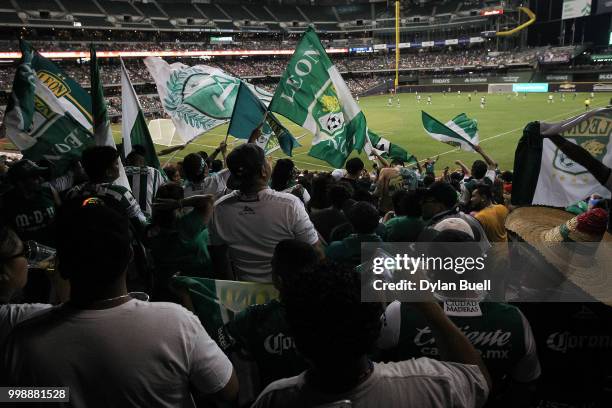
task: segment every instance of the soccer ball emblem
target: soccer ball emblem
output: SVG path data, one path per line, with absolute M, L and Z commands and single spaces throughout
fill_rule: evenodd
M 333 132 L 337 130 L 342 127 L 343 123 L 343 118 L 341 114 L 337 114 L 333 115 L 330 115 L 327 120 L 326 125 L 327 129 L 331 132 Z

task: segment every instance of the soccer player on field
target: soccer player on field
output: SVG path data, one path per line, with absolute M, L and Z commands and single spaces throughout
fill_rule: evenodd
M 483 95 L 480 99 L 480 108 L 483 109 L 485 108 L 486 103 L 486 99 Z
M 429 105 L 433 104 L 432 103 L 431 95 L 428 95 L 427 100 L 427 104 Z

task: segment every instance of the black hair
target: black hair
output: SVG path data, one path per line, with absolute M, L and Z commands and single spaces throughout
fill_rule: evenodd
M 160 186 L 157 191 L 155 198 L 158 199 L 166 199 L 179 200 L 184 198 L 184 189 L 179 182 L 167 182 Z M 155 225 L 166 228 L 172 228 L 176 221 L 176 210 L 160 210 L 154 208 L 152 214 L 152 225 Z
M 418 190 L 414 191 L 410 191 L 403 195 L 400 200 L 398 206 L 401 215 L 412 217 L 422 217 L 422 192 Z M 396 209 L 396 214 L 398 214 L 397 211 Z
M 105 181 L 106 177 L 107 171 L 116 161 L 119 157 L 119 153 L 113 146 L 93 146 L 84 150 L 82 154 L 81 161 L 83 167 L 91 182 L 100 182 Z
M 320 260 L 312 245 L 293 239 L 287 239 L 279 242 L 276 246 L 271 264 L 274 277 L 280 280 L 281 298 L 283 298 L 284 287 L 291 292 L 298 281 L 301 272 L 313 267 Z
M 315 365 L 340 364 L 353 360 L 371 352 L 380 333 L 383 308 L 381 303 L 361 301 L 361 281 L 359 275 L 352 266 L 327 261 L 323 261 L 301 274 L 292 289 L 287 291 L 285 301 L 287 321 L 299 351 Z
M 137 151 L 135 150 L 133 150 L 127 155 L 126 160 L 126 164 L 132 166 L 130 165 L 135 165 L 135 164 L 139 157 L 140 158 L 144 159 L 145 158 L 144 155 Z
M 493 190 L 492 186 L 490 184 L 486 183 L 479 183 L 479 184 L 475 186 L 474 191 L 478 191 L 478 192 L 481 197 L 486 199 L 492 202 L 494 201 Z
M 183 164 L 183 170 L 184 178 L 189 181 L 194 182 L 198 182 L 202 181 L 205 177 L 206 164 L 205 159 L 198 153 L 191 153 L 184 157 Z
M 289 182 L 293 179 L 293 173 L 295 166 L 292 160 L 288 159 L 278 159 L 272 171 L 271 175 L 271 179 L 270 186 L 273 190 L 280 191 L 285 190 L 289 186 Z
M 402 160 L 398 158 L 393 158 L 390 164 L 394 166 L 397 165 L 405 166 L 405 162 Z
M 59 208 L 55 221 L 56 225 L 56 234 L 57 252 L 62 276 L 74 282 L 78 282 L 91 287 L 111 283 L 125 271 L 132 257 L 130 225 L 128 216 L 111 200 L 104 200 L 100 198 L 92 197 L 86 199 L 80 198 L 67 201 Z
M 365 167 L 364 163 L 360 158 L 356 157 L 355 157 L 348 160 L 345 165 L 345 169 L 347 170 L 347 173 L 354 176 L 359 174 Z
M 213 160 L 210 166 L 210 170 L 213 172 L 220 172 L 223 168 L 223 161 L 219 159 L 214 159 L 216 160 Z
M 429 173 L 427 173 L 423 178 L 423 186 L 426 188 L 432 185 L 435 181 L 435 177 L 433 174 Z
M 334 182 L 334 178 L 332 177 L 330 173 L 318 173 L 313 179 L 312 184 L 311 199 L 308 204 L 309 208 L 313 208 L 320 209 L 326 208 L 330 206 L 330 202 L 328 196 L 328 191 L 330 187 Z
M 396 216 L 400 216 L 407 215 L 403 213 L 403 209 L 401 208 L 400 203 L 404 197 L 408 194 L 408 190 L 401 189 L 394 192 L 391 198 L 394 212 Z
M 485 176 L 488 169 L 488 168 L 487 164 L 483 161 L 481 160 L 477 160 L 473 162 L 471 171 L 473 178 L 477 179 L 481 179 Z
M 169 180 L 175 179 L 174 178 L 178 172 L 178 168 L 176 166 L 170 165 L 168 165 L 163 168 L 163 170 Z
M 456 205 L 458 199 L 456 190 L 449 184 L 443 181 L 437 181 L 431 185 L 428 189 L 425 194 L 439 202 L 449 209 Z
M 501 177 L 502 180 L 507 183 L 511 183 L 513 179 L 513 175 L 512 171 L 511 171 L 505 170 L 507 171 L 502 172 Z
M 378 226 L 379 222 L 379 217 L 378 210 L 370 203 L 363 201 L 359 201 L 349 208 L 346 215 L 353 228 L 356 233 L 369 234 L 374 232 Z
M 340 211 L 342 209 L 345 202 L 353 196 L 354 191 L 351 185 L 347 182 L 337 182 L 332 185 L 329 189 L 328 194 L 328 199 L 332 206 Z

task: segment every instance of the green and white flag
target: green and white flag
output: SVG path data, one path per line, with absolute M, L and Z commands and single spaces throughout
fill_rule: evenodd
M 337 69 L 331 62 L 314 30 L 310 27 L 302 37 L 280 81 L 270 105 L 270 110 L 278 113 L 310 131 L 314 135 L 309 155 L 327 162 L 337 168 L 341 168 L 353 149 L 361 151 L 365 145 L 366 135 L 366 120 Z
M 145 149 L 145 162 L 147 166 L 161 170 L 160 163 L 140 104 L 122 59 L 121 60 L 121 86 L 122 108 L 122 133 L 124 154 L 126 158 L 131 151 L 133 145 L 142 145 Z
M 90 72 L 91 86 L 92 112 L 94 128 L 94 139 L 97 146 L 109 146 L 116 148 L 112 132 L 110 121 L 108 117 L 107 105 L 103 93 L 103 88 L 100 76 L 95 48 L 91 45 L 90 48 Z M 131 190 L 125 172 L 124 167 L 119 159 L 119 177 L 114 183 Z
M 422 110 L 422 121 L 426 132 L 434 139 L 466 151 L 474 151 L 473 146 L 479 144 L 479 138 L 477 125 L 477 121 L 468 117 L 464 112 L 444 124 Z
M 249 139 L 255 129 L 261 128 L 261 135 L 255 143 L 264 149 L 267 155 L 280 148 L 286 155 L 291 156 L 293 148 L 300 145 L 297 141 L 291 134 L 253 93 L 245 83 L 241 82 L 227 134 L 239 139 Z
M 218 126 L 227 122 L 232 114 L 239 86 L 241 82 L 239 78 L 234 77 L 217 68 L 204 65 L 187 66 L 181 63 L 169 64 L 159 57 L 146 57 L 144 62 L 156 83 L 161 102 L 165 111 L 172 119 L 177 131 L 184 141 L 188 142 Z M 260 88 L 246 84 L 267 107 L 273 95 Z
M 367 140 L 364 149 L 370 160 L 374 159 L 373 152 L 386 159 L 397 159 L 403 161 L 405 164 L 416 163 L 417 161 L 416 157 L 412 155 L 400 146 L 392 143 L 387 139 L 380 137 L 375 133 L 368 129 L 367 132 Z
M 610 191 L 599 183 L 587 169 L 570 159 L 547 138 L 542 138 L 542 135 L 560 135 L 585 149 L 594 157 L 608 167 L 612 167 L 612 108 L 599 108 L 557 123 L 548 123 L 532 122 L 526 126 L 515 153 L 512 198 L 512 205 L 542 205 L 558 207 L 566 207 L 586 198 L 593 194 L 598 194 L 606 198 L 610 198 Z
M 6 135 L 21 152 L 25 158 L 35 161 L 46 160 L 52 164 L 52 176 L 56 177 L 65 173 L 72 162 L 79 159 L 83 150 L 88 146 L 93 145 L 93 139 L 90 131 L 81 125 L 65 108 L 55 93 L 51 91 L 39 77 L 31 65 L 35 57 L 30 47 L 22 43 L 22 57 L 15 76 L 12 92 L 9 99 L 2 126 L 2 135 Z
M 218 340 L 217 336 L 219 329 L 226 323 L 233 319 L 236 314 L 254 304 L 263 304 L 278 298 L 278 292 L 272 284 L 232 281 L 182 276 L 173 277 L 173 285 L 183 289 L 189 296 L 193 307 L 193 311 L 199 318 L 203 326 L 213 339 Z
M 65 112 L 67 112 L 86 129 L 92 130 L 93 122 L 91 102 L 90 94 L 52 62 L 34 50 L 29 43 L 22 40 L 20 43 L 22 54 L 26 52 L 32 52 L 32 57 L 31 66 L 42 83 L 51 91 Z

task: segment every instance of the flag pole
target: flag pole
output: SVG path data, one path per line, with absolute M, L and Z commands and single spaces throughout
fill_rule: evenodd
M 395 73 L 394 92 L 397 97 L 397 90 L 399 83 L 399 73 L 400 51 L 399 47 L 400 39 L 400 1 L 395 1 L 395 25 L 396 43 L 395 52 L 396 56 L 395 67 Z

